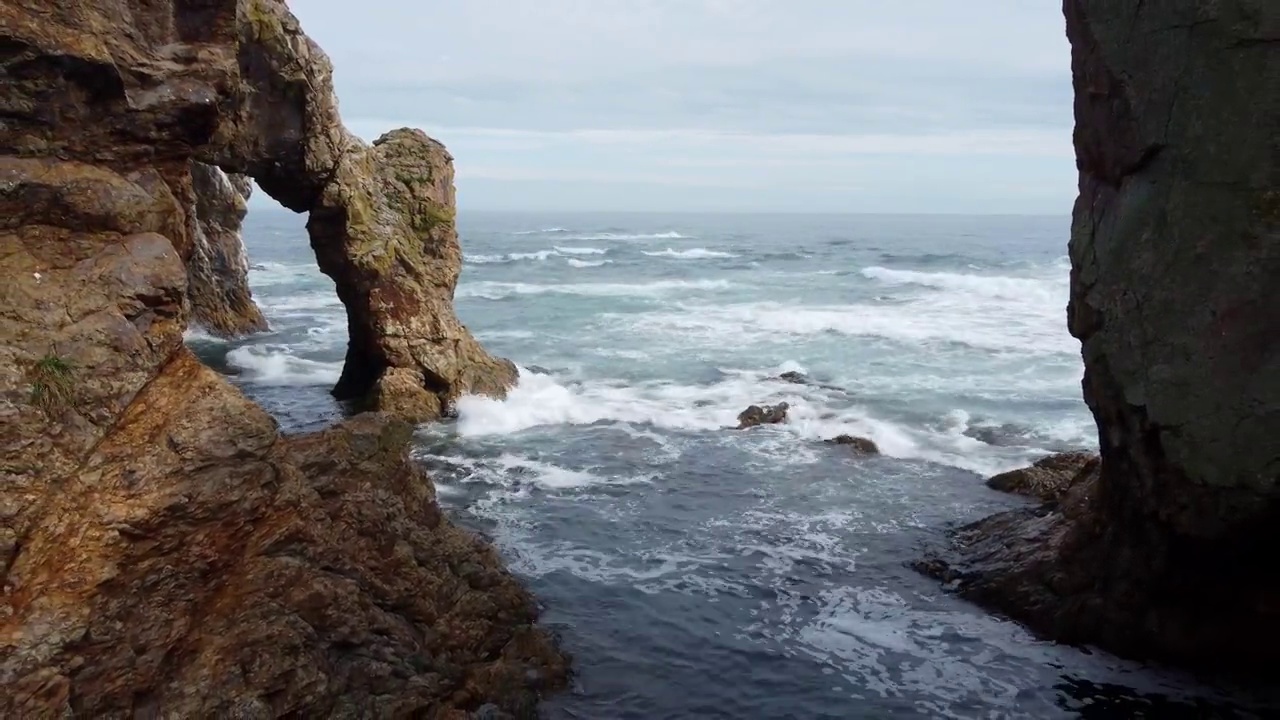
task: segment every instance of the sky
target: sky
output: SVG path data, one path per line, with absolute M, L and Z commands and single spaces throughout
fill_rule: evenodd
M 420 127 L 447 145 L 456 161 L 459 210 L 857 212 L 1066 214 L 1075 195 L 1069 55 L 1059 4 L 1045 0 L 985 0 L 981 3 L 904 0 L 385 0 L 353 4 L 348 0 L 291 0 L 288 5 L 333 60 L 340 107 L 347 126 L 367 140 L 400 126 Z

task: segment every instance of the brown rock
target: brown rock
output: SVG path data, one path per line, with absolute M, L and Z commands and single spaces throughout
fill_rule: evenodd
M 176 716 L 269 715 L 318 711 L 339 717 L 401 715 L 468 705 L 483 698 L 513 712 L 533 706 L 540 688 L 530 687 L 526 672 L 533 669 L 548 689 L 564 683 L 565 661 L 532 625 L 537 612 L 531 599 L 505 571 L 491 549 L 441 516 L 431 483 L 407 457 L 408 425 L 369 413 L 317 434 L 279 439 L 270 418 L 183 349 L 135 399 L 112 431 L 54 495 L 46 495 L 5 578 L 10 610 L 5 630 L 22 629 L 0 665 L 8 692 L 4 715 L 35 718 L 66 709 L 89 716 L 157 709 Z
M 512 362 L 490 356 L 457 319 L 451 303 L 463 259 L 456 232 L 452 158 L 442 145 L 418 130 L 402 129 L 385 134 L 370 146 L 346 131 L 338 114 L 329 59 L 302 31 L 296 19 L 278 0 L 241 0 L 237 28 L 242 74 L 232 111 L 219 127 L 217 148 L 208 153 L 219 165 L 252 176 L 264 191 L 294 211 L 309 212 L 307 227 L 320 269 L 333 279 L 348 315 L 349 343 L 344 370 L 332 393 L 340 399 L 361 401 L 369 407 L 407 413 L 406 420 L 433 420 L 460 395 L 473 393 L 502 397 L 519 377 Z M 391 369 L 403 370 L 383 383 L 380 378 Z
M 826 443 L 851 447 L 858 454 L 876 455 L 880 454 L 879 448 L 871 439 L 844 434 L 825 441 Z
M 488 703 L 499 712 L 528 718 L 539 695 L 563 686 L 566 660 L 539 629 L 533 601 L 503 569 L 492 549 L 442 516 L 431 483 L 406 455 L 410 427 L 385 415 L 362 415 L 319 434 L 283 438 L 272 419 L 182 346 L 183 333 L 220 278 L 199 238 L 202 195 L 191 162 L 227 156 L 287 199 L 317 202 L 339 162 L 372 161 L 373 150 L 349 151 L 341 126 L 310 124 L 332 100 L 327 83 L 327 63 L 305 36 L 270 34 L 288 14 L 277 2 L 164 2 L 14 0 L 0 5 L 4 93 L 0 93 L 0 403 L 0 639 L 0 717 L 277 717 L 462 717 Z M 451 311 L 435 325 L 423 315 L 448 306 L 417 304 L 414 318 L 363 319 L 376 332 L 455 326 Z M 484 391 L 487 375 L 459 364 L 439 371 L 446 381 Z M 374 198 L 379 207 L 402 208 L 392 227 L 408 227 L 423 204 Z M 411 287 L 396 272 L 359 285 L 359 292 Z M 239 42 L 245 23 L 265 28 L 265 46 Z M 414 236 L 424 254 L 449 242 L 425 231 Z M 277 77 L 269 60 L 288 57 L 296 63 Z M 353 187 L 382 187 L 383 180 L 362 178 Z M 280 79 L 248 87 L 250 78 Z M 434 271 L 416 264 L 406 274 Z
M 267 322 L 253 300 L 248 281 L 249 265 L 240 230 L 247 211 L 246 202 L 253 186 L 245 176 L 225 174 L 220 168 L 193 161 L 191 169 L 195 206 L 187 215 L 196 224 L 188 230 L 192 239 L 192 256 L 187 260 L 188 292 L 191 303 L 192 320 L 213 334 L 224 337 L 236 337 L 267 330 Z
M 410 412 L 406 417 L 417 421 L 439 418 L 441 410 L 462 394 L 475 393 L 502 396 L 518 377 L 513 363 L 491 357 L 456 319 L 451 302 L 461 267 L 462 255 L 454 222 L 453 160 L 441 145 L 417 130 L 396 130 L 378 139 L 373 146 L 344 155 L 336 174 L 310 215 L 308 228 L 321 270 L 334 279 L 348 312 L 350 336 L 346 364 L 334 394 L 341 399 L 372 398 L 378 408 Z M 396 378 L 379 382 L 387 371 L 396 370 Z M 403 402 L 390 397 L 397 392 L 406 393 Z
M 1036 462 L 1031 466 L 1001 473 L 988 479 L 987 486 L 1000 491 L 1023 495 L 1048 502 L 1059 499 L 1062 493 L 1075 482 L 1081 473 L 1097 472 L 1096 466 L 1100 461 L 1096 454 L 1084 452 L 1069 452 L 1050 455 Z
M 739 430 L 765 424 L 777 424 L 786 422 L 789 403 L 783 402 L 776 405 L 768 406 L 751 405 L 738 416 L 739 425 L 737 426 Z

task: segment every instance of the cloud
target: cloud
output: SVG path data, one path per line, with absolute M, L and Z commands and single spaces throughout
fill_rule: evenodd
M 806 201 L 842 206 L 835 188 L 882 188 L 895 206 L 920 208 L 971 203 L 973 166 L 994 180 L 984 206 L 1015 212 L 1069 207 L 1073 188 L 1069 59 L 1059 9 L 1041 0 L 992 0 L 976 6 L 932 0 L 535 0 L 439 0 L 425 4 L 365 3 L 355 23 L 351 4 L 328 0 L 293 0 L 290 6 L 334 60 L 342 108 L 352 129 L 367 137 L 401 125 L 421 126 L 447 143 L 457 160 L 460 201 L 495 207 L 541 183 L 562 183 L 559 196 L 544 186 L 528 196 L 565 208 L 602 203 L 653 210 L 673 201 L 663 187 L 681 187 L 680 204 L 723 205 L 735 189 L 773 184 L 775 203 L 798 208 Z M 586 194 L 575 183 L 593 184 Z

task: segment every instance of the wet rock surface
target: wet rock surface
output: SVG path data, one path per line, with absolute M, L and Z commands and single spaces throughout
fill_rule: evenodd
M 1047 637 L 1219 672 L 1251 674 L 1280 660 L 1280 581 L 1274 566 L 1280 554 L 1280 453 L 1280 314 L 1265 310 L 1280 272 L 1280 183 L 1276 139 L 1280 134 L 1280 4 L 1251 1 L 1142 3 L 1113 0 L 1064 0 L 1075 87 L 1075 145 L 1080 178 L 1069 249 L 1072 263 L 1068 328 L 1082 342 L 1085 398 L 1098 424 L 1101 463 L 1086 466 L 1067 483 L 1042 486 L 1027 479 L 1048 469 L 1039 467 L 997 484 L 1029 488 L 1032 495 L 1053 500 L 1037 508 L 1003 513 L 959 529 L 953 547 L 922 566 L 951 577 L 965 596 L 1013 617 Z
M 829 439 L 823 442 L 833 445 L 845 446 L 853 450 L 856 454 L 871 455 L 879 455 L 880 451 L 877 445 L 870 439 L 846 434 Z
M 786 421 L 789 408 L 789 403 L 783 402 L 776 405 L 752 405 L 739 414 L 738 419 L 739 424 L 736 429 L 742 430 L 761 425 L 782 423 Z
M 240 175 L 228 175 L 217 167 L 194 161 L 191 165 L 192 189 L 195 201 L 194 207 L 188 211 L 188 219 L 196 224 L 188 229 L 192 240 L 192 256 L 187 260 L 189 294 L 193 322 L 216 336 L 233 338 L 267 330 L 267 322 L 253 299 L 248 280 L 249 263 L 241 235 L 241 226 L 247 213 L 247 201 L 253 188 L 249 179 Z
M 567 660 L 534 624 L 537 608 L 488 546 L 441 516 L 430 480 L 406 457 L 410 426 L 387 414 L 363 414 L 323 432 L 297 437 L 280 436 L 273 419 L 185 349 L 182 338 L 194 315 L 234 306 L 209 304 L 217 267 L 198 235 L 214 225 L 230 231 L 231 215 L 201 213 L 205 180 L 238 180 L 192 167 L 197 161 L 252 175 L 270 194 L 292 206 L 338 181 L 312 173 L 356 158 L 377 173 L 373 151 L 353 151 L 340 126 L 306 122 L 330 102 L 327 62 L 278 2 L 15 2 L 0 4 L 0 47 L 6 91 L 0 103 L 0 386 L 0 547 L 5 592 L 0 621 L 0 716 L 465 717 L 487 705 L 514 717 L 532 717 L 539 694 L 564 686 Z M 458 326 L 451 313 L 431 324 L 444 305 L 411 305 L 412 318 L 387 318 L 393 306 L 383 303 L 362 317 L 373 330 Z M 429 386 L 435 397 L 487 385 L 455 355 L 436 355 L 443 384 Z M 402 209 L 393 223 L 410 223 L 434 199 L 419 185 L 408 199 L 381 200 Z M 413 235 L 423 256 L 449 244 L 427 229 Z M 357 287 L 354 295 L 402 285 L 385 277 Z M 444 153 L 416 133 L 406 152 Z M 357 177 L 349 182 L 380 187 L 394 180 Z
M 1016 469 L 993 476 L 987 480 L 988 487 L 1004 492 L 1023 495 L 1046 502 L 1059 499 L 1061 495 L 1075 483 L 1081 473 L 1096 473 L 1100 459 L 1095 453 L 1081 452 L 1070 452 L 1050 455 L 1025 468 Z

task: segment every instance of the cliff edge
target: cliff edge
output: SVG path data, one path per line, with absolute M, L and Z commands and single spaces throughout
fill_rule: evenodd
M 1064 15 L 1072 49 L 1079 190 L 1072 221 L 1069 329 L 1082 343 L 1085 372 L 1083 392 L 1099 428 L 1100 467 L 1075 477 L 1059 498 L 1037 509 L 997 515 L 959 530 L 955 551 L 928 564 L 928 569 L 956 581 L 960 592 L 1060 640 L 1099 644 L 1123 654 L 1216 669 L 1260 670 L 1280 659 L 1280 308 L 1273 296 L 1280 279 L 1280 6 L 1269 0 L 1135 2 L 1128 0 L 1064 0 Z
M 420 132 L 400 131 L 374 147 L 352 138 L 338 122 L 325 59 L 281 3 L 267 0 L 180 2 L 14 0 L 0 4 L 0 339 L 0 555 L 4 592 L 0 624 L 0 717 L 321 716 L 531 717 L 539 695 L 564 685 L 567 662 L 536 624 L 536 605 L 485 544 L 442 517 L 430 481 L 407 457 L 411 426 L 389 413 L 365 413 L 323 432 L 293 437 L 184 347 L 183 335 L 203 299 L 200 203 L 201 163 L 229 174 L 244 173 L 291 208 L 314 212 L 312 242 L 347 305 L 359 351 L 348 361 L 352 393 L 368 394 L 395 368 L 398 382 L 426 394 L 401 414 L 411 420 L 432 415 L 458 392 L 505 389 L 507 365 L 470 344 L 447 302 L 456 252 L 448 155 Z M 431 300 L 397 305 L 397 295 L 421 291 Z

